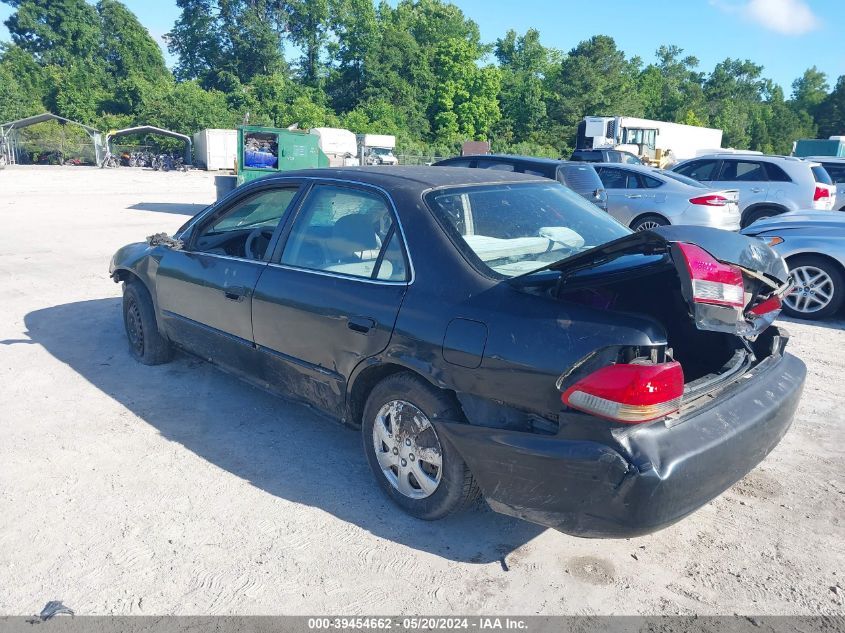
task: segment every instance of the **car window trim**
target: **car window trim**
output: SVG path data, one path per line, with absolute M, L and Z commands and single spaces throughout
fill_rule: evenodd
M 268 263 L 271 267 L 365 282 L 392 285 L 411 285 L 415 279 L 415 268 L 408 248 L 404 229 L 396 206 L 392 197 L 385 189 L 377 185 L 357 181 L 333 178 L 306 177 L 307 186 L 303 187 L 283 230 L 276 241 Z M 408 279 L 401 281 L 372 279 L 330 271 L 324 271 L 285 264 L 281 263 L 281 256 L 293 227 L 294 223 L 300 214 L 304 203 L 313 189 L 320 184 L 334 185 L 341 184 L 353 189 L 371 189 L 377 192 L 387 203 L 388 211 L 393 219 L 394 225 L 399 227 L 400 247 L 409 270 Z

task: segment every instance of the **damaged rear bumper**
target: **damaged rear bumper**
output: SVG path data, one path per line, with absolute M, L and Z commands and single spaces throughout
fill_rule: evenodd
M 671 427 L 662 421 L 632 427 L 611 443 L 573 440 L 521 432 L 442 422 L 437 423 L 438 433 L 447 438 L 464 458 L 494 510 L 578 536 L 624 538 L 650 533 L 674 523 L 713 499 L 753 469 L 778 443 L 791 425 L 807 372 L 802 360 L 788 354 L 767 359 L 708 403 L 686 413 Z

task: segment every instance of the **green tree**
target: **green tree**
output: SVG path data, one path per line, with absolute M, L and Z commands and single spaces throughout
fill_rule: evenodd
M 828 95 L 830 88 L 828 83 L 826 74 L 820 71 L 814 66 L 805 71 L 801 77 L 795 80 L 792 84 L 792 103 L 796 110 L 805 112 L 812 116 L 816 114 L 818 108 Z
M 549 107 L 550 118 L 559 125 L 562 141 L 573 146 L 577 125 L 585 115 L 610 115 L 643 116 L 643 106 L 637 87 L 641 61 L 637 58 L 627 59 L 624 53 L 618 49 L 614 40 L 608 36 L 600 35 L 578 44 L 561 63 L 558 69 L 548 77 Z
M 369 68 L 380 42 L 380 32 L 378 18 L 372 0 L 334 0 L 331 7 L 331 20 L 336 42 L 329 44 L 329 56 L 336 61 L 336 68 L 330 77 L 328 91 L 336 108 L 343 111 L 352 109 L 363 99 Z
M 218 13 L 214 0 L 176 0 L 176 5 L 182 11 L 172 30 L 165 35 L 169 52 L 178 58 L 173 72 L 179 81 L 196 80 L 205 80 L 219 67 L 224 48 L 222 38 L 219 30 Z
M 279 4 L 279 9 L 283 15 L 287 31 L 292 42 L 303 50 L 300 66 L 301 75 L 305 83 L 312 86 L 316 86 L 321 82 L 323 65 L 320 60 L 330 33 L 331 17 L 329 0 L 281 0 Z
M 845 134 L 845 75 L 839 77 L 833 90 L 819 105 L 817 112 L 817 120 L 820 137 L 826 138 L 832 135 L 841 135 Z
M 101 35 L 100 21 L 95 9 L 83 0 L 2 0 L 16 10 L 5 22 L 14 44 L 31 55 L 35 61 L 42 65 L 67 65 L 80 60 L 87 60 L 97 57 L 100 49 Z

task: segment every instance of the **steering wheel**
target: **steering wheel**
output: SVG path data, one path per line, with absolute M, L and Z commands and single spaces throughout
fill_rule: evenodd
M 245 242 L 244 249 L 246 258 L 257 260 L 263 259 L 272 237 L 274 231 L 273 227 L 259 227 L 250 232 Z

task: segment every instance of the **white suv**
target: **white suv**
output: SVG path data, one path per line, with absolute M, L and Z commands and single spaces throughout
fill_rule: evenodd
M 720 153 L 697 157 L 672 166 L 673 171 L 713 187 L 739 189 L 739 205 L 742 216 L 742 226 L 746 227 L 757 220 L 790 211 L 808 209 L 830 210 L 834 208 L 836 190 L 828 173 L 820 163 L 792 157 L 734 153 Z

